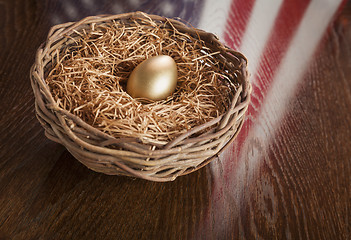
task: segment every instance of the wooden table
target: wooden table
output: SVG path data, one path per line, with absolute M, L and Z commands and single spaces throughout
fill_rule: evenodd
M 45 1 L 23 0 L 0 0 L 0 223 L 0 239 L 351 239 L 351 24 L 351 5 L 344 1 L 252 1 L 214 1 L 206 0 L 187 1 L 127 0 L 113 1 L 83 0 Z M 179 16 L 194 25 L 216 33 L 230 46 L 243 52 L 249 59 L 253 86 L 252 101 L 244 126 L 238 137 L 229 148 L 207 166 L 189 175 L 177 178 L 174 182 L 158 183 L 124 177 L 108 176 L 91 171 L 74 159 L 64 147 L 47 139 L 35 116 L 33 95 L 29 79 L 29 72 L 38 46 L 44 41 L 50 27 L 58 23 L 77 20 L 89 15 L 126 12 L 139 10 L 171 17 Z

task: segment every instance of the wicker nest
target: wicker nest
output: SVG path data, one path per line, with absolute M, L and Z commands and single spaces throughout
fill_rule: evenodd
M 95 171 L 111 175 L 125 175 L 153 181 L 172 181 L 177 177 L 194 171 L 206 165 L 234 140 L 241 128 L 250 99 L 251 86 L 248 81 L 247 60 L 243 55 L 221 44 L 215 35 L 189 26 L 177 20 L 139 12 L 116 15 L 104 15 L 88 17 L 78 22 L 73 22 L 55 26 L 50 30 L 47 40 L 38 49 L 35 62 L 31 70 L 31 82 L 35 97 L 36 114 L 48 138 L 64 145 L 72 155 L 89 168 Z M 139 63 L 147 58 L 161 54 L 171 56 L 176 62 L 178 70 L 178 81 L 175 93 L 167 99 L 146 104 L 132 98 L 125 90 L 126 82 L 130 73 Z

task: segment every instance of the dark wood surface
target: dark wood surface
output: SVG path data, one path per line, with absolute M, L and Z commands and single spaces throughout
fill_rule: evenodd
M 220 157 L 198 171 L 167 183 L 157 183 L 124 177 L 108 176 L 91 171 L 78 162 L 61 146 L 47 139 L 34 113 L 34 98 L 29 79 L 29 70 L 34 61 L 36 49 L 44 41 L 50 27 L 55 24 L 79 19 L 88 15 L 103 13 L 115 13 L 139 10 L 170 16 L 180 16 L 195 25 L 199 23 L 204 1 L 178 2 L 166 1 L 171 5 L 167 8 L 159 1 L 68 1 L 0 0 L 0 235 L 0 239 L 318 239 L 351 239 L 351 22 L 351 9 L 349 3 L 333 18 L 294 94 L 284 107 L 285 113 L 279 125 L 269 119 L 265 123 L 266 129 L 263 135 L 271 136 L 269 141 L 262 142 L 260 137 L 244 137 L 254 127 L 258 117 L 251 111 L 240 136 Z M 254 100 L 260 94 L 256 89 L 253 93 Z

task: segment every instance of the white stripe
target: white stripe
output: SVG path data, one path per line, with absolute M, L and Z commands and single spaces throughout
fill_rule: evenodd
M 242 40 L 242 44 L 239 49 L 247 58 L 249 61 L 248 70 L 254 77 L 265 46 L 272 30 L 277 16 L 280 8 L 282 4 L 283 0 L 256 0 L 248 25 Z
M 232 0 L 206 0 L 204 3 L 204 7 L 200 17 L 199 26 L 199 28 L 217 35 L 221 41 L 223 41 L 224 33 L 226 25 L 227 22 L 231 4 Z

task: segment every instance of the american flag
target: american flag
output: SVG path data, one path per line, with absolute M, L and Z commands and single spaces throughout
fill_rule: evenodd
M 250 79 L 253 87 L 251 102 L 243 128 L 234 143 L 223 152 L 219 160 L 210 163 L 212 198 L 212 208 L 219 212 L 215 216 L 225 216 L 220 211 L 225 211 L 223 205 L 228 204 L 228 201 L 235 201 L 238 207 L 241 196 L 249 181 L 255 179 L 249 174 L 254 174 L 262 163 L 262 155 L 266 152 L 279 127 L 287 113 L 288 105 L 293 101 L 298 87 L 304 80 L 304 74 L 309 67 L 311 62 L 328 30 L 330 24 L 335 16 L 347 2 L 342 0 L 224 0 L 214 1 L 208 0 L 204 2 L 204 7 L 198 27 L 215 33 L 230 47 L 241 52 L 248 58 L 249 64 Z M 206 224 L 212 227 L 212 221 L 221 222 L 226 220 L 209 218 Z M 225 226 L 224 221 L 223 224 L 216 224 L 217 229 Z M 231 187 L 234 182 L 236 187 Z M 250 167 L 250 171 L 245 170 Z
M 143 11 L 149 13 L 172 18 L 177 17 L 189 22 L 195 26 L 199 24 L 199 17 L 204 7 L 204 0 L 111 0 L 74 0 L 76 1 L 68 0 L 57 1 L 50 14 L 51 18 L 51 22 L 53 25 L 73 21 L 77 21 L 85 17 L 94 15 L 105 14 L 118 14 L 137 11 Z
M 291 101 L 297 86 L 307 68 L 310 61 L 336 12 L 345 4 L 346 0 L 120 0 L 116 1 L 104 0 L 63 0 L 57 2 L 51 15 L 52 24 L 57 24 L 69 21 L 77 21 L 87 16 L 101 14 L 116 14 L 138 10 L 168 17 L 178 17 L 197 27 L 216 34 L 228 46 L 243 53 L 249 60 L 250 79 L 253 87 L 252 102 L 249 108 L 245 124 L 235 143 L 231 148 L 224 152 L 224 159 L 233 158 L 233 154 L 238 158 L 243 158 L 242 154 L 247 153 L 249 145 L 254 140 L 264 144 L 268 143 L 274 134 L 274 126 L 278 125 L 285 114 L 286 105 Z M 257 161 L 258 156 L 250 159 Z
M 229 46 L 241 52 L 248 58 L 249 64 L 250 79 L 253 86 L 252 101 L 243 133 L 239 137 L 239 143 L 248 142 L 243 138 L 258 138 L 260 142 L 267 143 L 272 136 L 272 131 L 284 116 L 286 106 L 294 95 L 295 91 L 312 58 L 325 34 L 332 19 L 346 1 L 341 0 L 255 0 L 221 0 L 213 4 L 211 0 L 206 0 L 199 27 L 208 31 L 216 33 Z M 237 151 L 246 152 L 245 147 L 241 146 L 242 150 Z
M 225 227 L 227 220 L 218 218 L 225 215 L 223 206 L 230 201 L 240 201 L 243 189 L 252 178 L 251 174 L 260 168 L 262 155 L 267 149 L 287 113 L 287 105 L 293 101 L 298 87 L 304 79 L 303 77 L 328 30 L 329 25 L 337 13 L 345 4 L 347 0 L 178 0 L 121 0 L 117 1 L 101 0 L 63 0 L 56 3 L 55 12 L 51 13 L 53 25 L 69 21 L 76 21 L 86 16 L 109 13 L 114 14 L 139 10 L 168 17 L 179 17 L 199 28 L 214 33 L 228 46 L 243 53 L 248 58 L 249 64 L 250 79 L 253 86 L 252 99 L 243 128 L 234 143 L 223 152 L 219 160 L 210 163 L 212 208 L 218 211 L 214 216 L 206 218 L 206 222 L 199 223 L 207 225 L 207 229 L 217 228 L 215 232 L 222 232 L 220 228 Z M 243 182 L 242 174 L 248 174 Z M 235 189 L 231 186 L 235 182 Z M 199 235 L 204 235 L 208 233 L 204 232 Z M 211 225 L 216 221 L 216 226 Z M 250 167 L 250 171 L 244 170 Z
M 201 29 L 214 33 L 228 46 L 243 53 L 248 58 L 249 64 L 250 79 L 253 87 L 252 98 L 244 126 L 235 143 L 223 153 L 223 159 L 243 158 L 249 150 L 255 153 L 252 142 L 259 142 L 263 150 L 274 136 L 274 131 L 284 117 L 287 104 L 291 101 L 306 69 L 328 28 L 329 23 L 346 2 L 346 0 L 121 0 L 117 1 L 103 0 L 81 0 L 75 1 L 63 0 L 57 2 L 52 15 L 52 24 L 57 24 L 69 21 L 76 21 L 89 15 L 106 14 L 115 14 L 139 10 L 168 17 L 178 17 Z M 254 165 L 259 161 L 259 151 L 256 151 L 257 155 L 253 154 L 250 159 Z M 227 161 L 223 164 L 231 165 L 233 161 Z M 225 169 L 231 167 L 225 165 Z

